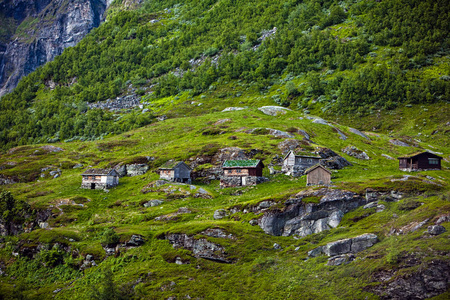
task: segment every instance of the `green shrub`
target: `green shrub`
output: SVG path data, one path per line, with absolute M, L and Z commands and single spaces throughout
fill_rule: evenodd
M 108 228 L 104 230 L 101 241 L 102 245 L 107 246 L 114 246 L 119 243 L 120 239 L 120 236 L 115 232 L 113 228 Z

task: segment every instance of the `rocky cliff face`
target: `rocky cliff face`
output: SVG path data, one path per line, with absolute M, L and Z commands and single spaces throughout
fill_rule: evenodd
M 91 30 L 99 25 L 103 19 L 104 12 L 111 1 L 107 0 L 8 0 L 0 2 L 0 20 L 8 25 L 0 34 L 0 97 L 16 87 L 21 77 L 30 73 L 43 64 L 54 59 L 58 55 L 62 53 L 65 48 L 74 46 Z

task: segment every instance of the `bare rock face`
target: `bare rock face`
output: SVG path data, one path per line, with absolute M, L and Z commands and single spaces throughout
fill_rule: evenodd
M 320 164 L 324 166 L 329 169 L 341 169 L 347 166 L 351 166 L 351 163 L 349 162 L 344 158 L 338 155 L 337 153 L 330 149 L 326 148 L 320 148 L 318 151 L 318 155 L 321 157 Z
M 226 258 L 226 253 L 224 248 L 220 245 L 211 242 L 204 238 L 196 239 L 192 236 L 187 235 L 182 233 L 172 233 L 174 234 L 169 234 L 165 237 L 172 244 L 175 249 L 179 248 L 183 248 L 187 250 L 192 251 L 193 255 L 198 258 L 202 258 L 218 262 L 225 263 L 231 262 Z
M 25 21 L 29 21 L 32 26 L 22 26 L 21 31 L 16 33 L 16 28 L 10 28 L 9 36 L 4 40 L 0 42 L 0 97 L 14 89 L 21 78 L 47 62 L 52 61 L 56 56 L 61 54 L 65 48 L 74 46 L 92 29 L 100 25 L 105 11 L 108 4 L 106 0 L 40 0 L 36 1 L 26 0 L 19 1 L 7 0 L 0 3 L 0 15 L 3 15 L 13 23 L 18 25 Z
M 354 254 L 362 251 L 366 249 L 371 247 L 378 242 L 378 237 L 374 234 L 368 234 L 368 233 L 353 238 L 345 239 L 329 243 L 327 245 L 319 247 L 311 251 L 307 254 L 311 257 L 314 257 L 319 255 L 324 254 L 328 256 L 337 256 L 350 253 Z
M 395 276 L 398 270 L 394 271 L 390 276 L 377 276 L 378 274 L 374 275 L 376 281 L 382 282 L 378 286 L 369 287 L 368 290 L 376 294 L 382 299 L 427 299 L 441 294 L 447 291 L 448 285 L 450 282 L 450 274 L 448 271 L 450 268 L 450 262 L 438 260 L 434 260 L 424 264 L 414 272 Z
M 364 160 L 368 160 L 370 159 L 368 155 L 363 151 L 353 146 L 350 146 L 343 148 L 341 151 L 345 153 L 358 159 Z
M 292 198 L 287 200 L 284 204 L 285 206 L 281 209 L 270 209 L 265 211 L 263 216 L 258 221 L 258 225 L 268 234 L 279 236 L 286 236 L 297 235 L 303 237 L 314 233 L 318 233 L 338 226 L 345 213 L 363 205 L 367 204 L 367 200 L 356 194 L 348 191 L 340 190 L 333 190 L 324 188 L 319 190 L 310 190 L 302 191 Z M 302 200 L 311 197 L 321 198 L 319 203 L 306 203 Z

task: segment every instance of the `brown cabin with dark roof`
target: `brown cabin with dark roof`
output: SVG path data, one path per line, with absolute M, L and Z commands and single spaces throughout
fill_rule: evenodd
M 425 151 L 427 152 L 421 152 L 397 158 L 399 159 L 399 169 L 405 171 L 433 170 L 441 170 L 441 163 L 442 157 L 432 153 Z
M 119 174 L 113 169 L 87 169 L 82 175 L 82 181 L 81 188 L 88 189 L 108 189 L 118 185 L 119 183 Z

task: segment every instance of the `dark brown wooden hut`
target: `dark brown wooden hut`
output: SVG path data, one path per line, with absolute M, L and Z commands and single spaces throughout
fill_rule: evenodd
M 405 171 L 433 170 L 441 170 L 441 163 L 442 157 L 432 153 L 425 151 L 427 152 L 421 152 L 415 153 L 405 156 L 399 157 L 399 169 Z

